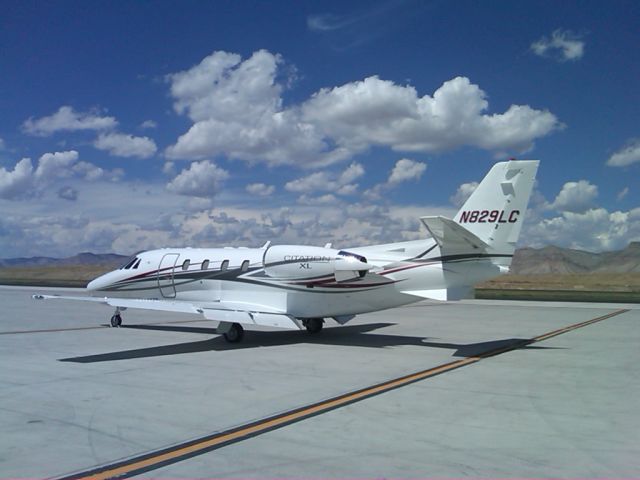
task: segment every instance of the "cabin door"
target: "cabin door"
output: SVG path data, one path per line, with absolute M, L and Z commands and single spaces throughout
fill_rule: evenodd
M 162 296 L 166 298 L 176 298 L 176 293 L 174 281 L 174 276 L 175 266 L 180 255 L 176 253 L 168 253 L 163 256 L 158 267 L 158 287 Z

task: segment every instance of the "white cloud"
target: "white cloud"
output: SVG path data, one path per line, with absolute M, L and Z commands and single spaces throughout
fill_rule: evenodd
M 112 182 L 118 182 L 124 178 L 125 174 L 124 170 L 120 168 L 116 168 L 111 170 L 105 170 L 88 162 L 81 161 L 74 165 L 73 170 L 82 178 L 89 181 L 96 181 L 101 179 L 105 179 Z
M 630 141 L 627 145 L 614 154 L 607 160 L 606 164 L 610 166 L 621 167 L 630 165 L 634 163 L 640 162 L 640 139 L 635 139 Z
M 60 188 L 57 193 L 58 197 L 69 201 L 76 201 L 78 197 L 78 191 L 75 189 L 69 186 L 65 186 L 61 188 Z
M 329 185 L 335 183 L 331 178 L 331 174 L 326 171 L 321 171 L 287 182 L 284 187 L 288 191 L 301 193 L 303 192 L 326 191 L 332 189 Z
M 145 120 L 140 126 L 141 129 L 153 129 L 157 128 L 158 125 L 157 122 L 156 122 L 152 120 Z
M 337 197 L 332 194 L 328 194 L 317 196 L 311 196 L 304 194 L 297 199 L 299 204 L 306 205 L 328 205 L 337 204 L 339 201 Z
M 267 185 L 263 183 L 254 183 L 246 186 L 245 190 L 249 193 L 253 195 L 260 196 L 269 196 L 273 194 L 275 190 L 275 186 L 271 185 Z
M 100 134 L 93 144 L 96 149 L 108 151 L 110 155 L 124 157 L 148 158 L 152 156 L 156 153 L 157 149 L 155 142 L 151 139 L 147 137 L 135 137 L 131 135 L 113 132 L 115 133 L 106 133 Z
M 419 180 L 428 166 L 424 163 L 404 158 L 397 161 L 388 179 L 387 184 L 396 185 L 403 182 L 413 180 Z
M 354 162 L 341 173 L 325 171 L 316 172 L 306 176 L 290 181 L 285 184 L 285 189 L 288 191 L 307 194 L 319 191 L 333 192 L 342 195 L 353 195 L 357 190 L 358 184 L 351 183 L 355 180 L 364 175 L 365 171 L 361 164 Z
M 15 199 L 26 195 L 31 189 L 33 182 L 33 167 L 30 158 L 24 158 L 17 163 L 12 171 L 10 171 L 0 166 L 0 198 L 9 199 Z
M 534 109 L 526 105 L 513 105 L 504 113 L 487 114 L 488 104 L 485 93 L 465 77 L 457 77 L 444 83 L 432 96 L 419 97 L 415 88 L 372 77 L 333 88 L 322 89 L 300 104 L 285 107 L 282 96 L 285 85 L 280 79 L 283 59 L 262 49 L 243 62 L 239 55 L 216 51 L 191 69 L 168 76 L 176 112 L 187 115 L 195 123 L 165 152 L 171 159 L 198 159 L 220 155 L 252 162 L 265 162 L 271 165 L 323 166 L 348 159 L 373 146 L 385 146 L 400 151 L 436 152 L 468 146 L 494 151 L 523 152 L 533 147 L 533 141 L 563 127 L 553 113 Z
M 479 184 L 478 182 L 471 182 L 467 183 L 464 183 L 459 186 L 455 194 L 450 198 L 450 202 L 457 207 L 461 207 L 467 200 L 475 190 Z
M 392 169 L 386 182 L 378 184 L 364 192 L 365 198 L 372 200 L 379 199 L 383 193 L 396 187 L 401 183 L 412 180 L 419 180 L 427 167 L 426 163 L 414 161 L 414 160 L 404 158 L 397 161 Z
M 328 151 L 328 147 L 312 126 L 301 121 L 296 111 L 284 109 L 281 96 L 284 86 L 277 82 L 278 67 L 283 63 L 281 56 L 262 50 L 256 52 L 244 62 L 239 55 L 222 52 L 215 52 L 193 68 L 167 77 L 171 84 L 171 93 L 175 100 L 174 108 L 178 113 L 187 114 L 195 123 L 166 153 L 169 158 L 197 159 L 224 154 L 229 157 L 249 161 L 262 161 L 272 165 L 285 164 L 317 164 L 328 163 L 347 157 L 338 150 Z
M 458 77 L 448 81 L 435 91 L 433 97 L 426 95 L 419 97 L 414 87 L 397 85 L 374 76 L 331 89 L 322 89 L 303 105 L 304 119 L 314 125 L 335 142 L 352 152 L 358 152 L 372 145 L 383 145 L 399 151 L 435 152 L 453 149 L 466 145 L 491 150 L 523 152 L 531 148 L 534 140 L 562 127 L 556 117 L 548 111 L 539 111 L 527 106 L 512 105 L 505 113 L 488 115 L 484 113 L 488 108 L 486 94 L 466 77 Z
M 586 180 L 581 180 L 577 182 L 568 182 L 564 184 L 561 190 L 549 207 L 559 211 L 564 211 L 576 213 L 583 213 L 592 208 L 598 195 L 598 189 L 596 185 L 591 184 Z
M 73 173 L 70 168 L 78 159 L 79 155 L 76 150 L 51 153 L 46 153 L 41 156 L 39 160 L 37 169 L 35 171 L 35 175 L 36 179 L 49 181 L 55 178 L 69 178 Z
M 629 242 L 640 239 L 640 208 L 625 212 L 620 211 L 610 212 L 602 208 L 596 208 L 580 213 L 564 212 L 559 216 L 549 219 L 543 219 L 533 224 L 529 223 L 523 234 L 529 244 L 534 246 L 553 245 L 591 251 L 601 251 L 621 249 L 627 246 Z
M 79 155 L 77 151 L 71 150 L 62 152 L 44 153 L 39 159 L 35 170 L 30 158 L 25 158 L 17 162 L 12 172 L 0 167 L 0 198 L 11 200 L 25 199 L 40 193 L 48 187 L 55 184 L 58 179 L 82 178 L 89 181 L 94 181 L 104 178 L 114 181 L 120 180 L 125 173 L 119 169 L 107 171 L 88 162 L 78 162 Z
M 36 119 L 30 118 L 23 123 L 22 128 L 26 133 L 37 136 L 49 136 L 59 131 L 68 131 L 91 130 L 95 131 L 108 130 L 116 127 L 118 123 L 114 117 L 100 116 L 94 112 L 88 113 L 75 112 L 71 106 L 62 106 L 58 111 L 51 115 Z
M 0 140 L 0 151 L 2 151 L 6 149 L 6 145 L 4 140 L 1 137 Z
M 618 193 L 616 197 L 616 198 L 618 201 L 622 201 L 625 197 L 626 198 L 629 192 L 629 188 L 627 187 L 626 187 Z
M 167 185 L 167 189 L 172 192 L 181 195 L 200 197 L 211 197 L 218 193 L 219 188 L 224 181 L 229 178 L 229 173 L 225 170 L 207 160 L 204 161 L 191 163 L 190 167 L 184 170 L 178 175 Z
M 360 163 L 352 162 L 350 166 L 341 173 L 337 181 L 339 185 L 344 185 L 352 183 L 355 180 L 363 176 L 365 173 L 364 167 Z
M 543 57 L 551 57 L 560 61 L 575 61 L 581 58 L 584 54 L 585 43 L 580 36 L 573 33 L 569 30 L 558 29 L 553 32 L 550 38 L 544 36 L 537 41 L 531 44 L 531 50 L 537 55 Z

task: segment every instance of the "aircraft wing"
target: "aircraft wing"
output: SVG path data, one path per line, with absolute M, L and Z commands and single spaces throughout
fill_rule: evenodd
M 302 329 L 303 325 L 300 321 L 282 311 L 263 305 L 248 303 L 219 301 L 215 302 L 194 302 L 151 299 L 137 299 L 106 297 L 74 296 L 46 295 L 33 295 L 33 299 L 45 300 L 55 299 L 64 300 L 86 301 L 103 304 L 123 309 L 130 308 L 183 313 L 198 314 L 208 320 L 283 328 L 288 329 Z

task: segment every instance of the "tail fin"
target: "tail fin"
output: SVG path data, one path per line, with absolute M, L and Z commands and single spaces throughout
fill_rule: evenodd
M 454 219 L 457 224 L 463 227 L 494 250 L 514 250 L 519 236 L 527 207 L 534 183 L 539 161 L 535 160 L 501 162 L 494 165 L 456 215 Z

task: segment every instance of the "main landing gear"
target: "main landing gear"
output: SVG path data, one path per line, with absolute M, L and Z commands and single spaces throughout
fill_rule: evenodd
M 324 318 L 311 318 L 302 320 L 303 324 L 307 330 L 311 334 L 316 334 L 322 331 L 324 323 Z
M 225 340 L 230 343 L 239 343 L 243 339 L 244 335 L 244 330 L 241 324 L 237 323 L 232 323 L 229 327 L 227 331 L 223 333 Z
M 110 322 L 111 327 L 120 327 L 122 323 L 122 318 L 120 314 L 121 309 L 117 308 L 113 316 L 111 317 Z

